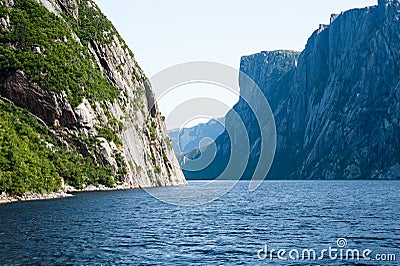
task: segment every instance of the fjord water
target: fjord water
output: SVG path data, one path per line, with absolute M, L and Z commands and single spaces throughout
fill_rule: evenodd
M 17 203 L 0 206 L 0 264 L 114 264 L 155 265 L 233 265 L 248 264 L 253 265 L 288 264 L 274 256 L 273 260 L 259 260 L 257 253 L 267 245 L 271 249 L 313 248 L 320 251 L 331 246 L 337 249 L 337 238 L 346 238 L 348 248 L 371 249 L 373 253 L 396 254 L 398 264 L 400 255 L 400 182 L 392 181 L 267 181 L 255 192 L 248 192 L 248 182 L 242 181 L 225 196 L 211 203 L 196 207 L 178 207 L 161 202 L 141 190 L 81 193 L 72 198 L 43 201 Z M 292 263 L 308 265 L 325 265 L 358 264 L 353 260 L 345 262 L 326 258 L 322 261 L 297 261 Z M 158 188 L 176 197 L 183 188 Z M 396 262 L 387 262 L 382 265 L 395 265 Z M 373 260 L 363 264 L 374 264 Z

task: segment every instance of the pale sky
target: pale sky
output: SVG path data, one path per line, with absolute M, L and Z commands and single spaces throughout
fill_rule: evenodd
M 143 0 L 95 0 L 103 12 L 113 23 L 134 53 L 137 60 L 145 73 L 149 77 L 166 68 L 177 64 L 197 60 L 219 62 L 238 69 L 241 56 L 257 53 L 262 51 L 286 49 L 299 51 L 303 50 L 308 38 L 313 31 L 317 29 L 319 24 L 329 24 L 330 14 L 337 13 L 353 8 L 369 6 L 377 4 L 377 0 L 290 0 L 286 1 L 254 0 Z M 190 97 L 199 97 L 199 91 L 203 91 L 202 96 L 208 96 L 220 99 L 228 106 L 232 106 L 237 100 L 237 96 L 210 87 L 206 88 L 200 86 L 182 87 L 178 94 L 158 100 L 162 114 L 168 115 L 176 105 Z M 166 123 L 169 128 L 177 126 Z

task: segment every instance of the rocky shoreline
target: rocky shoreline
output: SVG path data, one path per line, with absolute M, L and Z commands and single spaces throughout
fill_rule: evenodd
M 59 192 L 55 192 L 47 194 L 27 193 L 22 196 L 11 196 L 5 193 L 0 194 L 0 204 L 6 204 L 16 202 L 30 201 L 39 200 L 44 200 L 62 198 L 70 197 L 74 196 L 70 194 L 62 191 L 57 191 Z
M 135 189 L 139 189 L 142 187 L 135 187 L 124 184 L 122 185 L 118 185 L 114 187 L 107 187 L 103 185 L 96 186 L 92 185 L 88 185 L 88 186 L 82 189 L 77 189 L 71 186 L 63 185 L 61 190 L 59 191 L 46 194 L 30 193 L 26 193 L 22 196 L 12 196 L 4 192 L 0 194 L 0 204 L 5 204 L 17 202 L 44 200 L 63 198 L 71 197 L 75 196 L 71 193 L 84 192 L 107 191 L 118 191 Z
M 74 196 L 70 193 L 79 192 L 105 191 L 126 190 L 134 188 L 125 186 L 118 186 L 110 188 L 102 185 L 97 186 L 90 185 L 82 189 L 77 189 L 71 186 L 65 186 L 59 191 L 46 194 L 31 193 L 27 193 L 22 196 L 12 196 L 5 193 L 0 194 L 0 204 L 5 204 L 17 202 L 31 201 L 42 200 L 56 199 L 61 198 L 73 197 Z

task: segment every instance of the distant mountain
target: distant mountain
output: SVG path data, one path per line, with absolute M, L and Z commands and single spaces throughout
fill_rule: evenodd
M 225 129 L 222 121 L 213 119 L 206 123 L 201 123 L 195 126 L 190 128 L 174 129 L 168 131 L 169 136 L 171 140 L 175 154 L 187 153 L 195 149 L 207 146 L 210 142 L 214 141 L 223 133 Z
M 337 15 L 332 15 L 330 25 L 320 25 L 308 40 L 305 50 L 300 54 L 290 51 L 280 51 L 266 52 L 243 57 L 241 61 L 241 70 L 255 81 L 269 100 L 275 119 L 277 130 L 277 149 L 275 159 L 268 177 L 275 179 L 400 179 L 400 0 L 381 0 L 377 6 L 350 10 Z M 249 136 L 251 148 L 251 155 L 243 178 L 251 178 L 259 157 L 260 145 L 260 128 L 252 111 L 241 98 L 231 112 L 237 112 L 246 126 Z M 187 179 L 215 178 L 222 172 L 229 160 L 231 145 L 240 145 L 241 140 L 233 137 L 231 141 L 225 131 L 216 141 L 217 153 L 214 162 L 201 171 L 184 171 Z M 226 126 L 236 122 L 227 113 Z M 241 93 L 251 93 L 245 86 L 241 86 Z M 194 150 L 191 154 L 201 152 Z

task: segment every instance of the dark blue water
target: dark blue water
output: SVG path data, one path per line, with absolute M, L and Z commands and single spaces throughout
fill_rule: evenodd
M 72 198 L 44 201 L 18 203 L 0 206 L 0 264 L 114 264 L 153 265 L 267 265 L 275 264 L 334 265 L 376 265 L 397 265 L 400 261 L 400 182 L 378 181 L 276 181 L 267 181 L 256 191 L 251 193 L 247 191 L 248 182 L 241 182 L 229 193 L 215 202 L 198 207 L 177 207 L 158 201 L 142 190 L 107 192 L 81 193 Z M 280 260 L 276 251 L 261 261 L 257 253 L 267 245 L 269 249 L 286 249 L 288 253 L 292 249 L 312 248 L 319 251 L 330 246 L 337 248 L 337 238 L 346 238 L 348 249 L 372 249 L 371 260 L 378 254 L 396 255 L 396 261 L 364 261 L 332 259 L 325 254 L 318 260 L 293 260 L 286 254 L 287 261 Z M 176 188 L 159 188 L 176 197 Z

